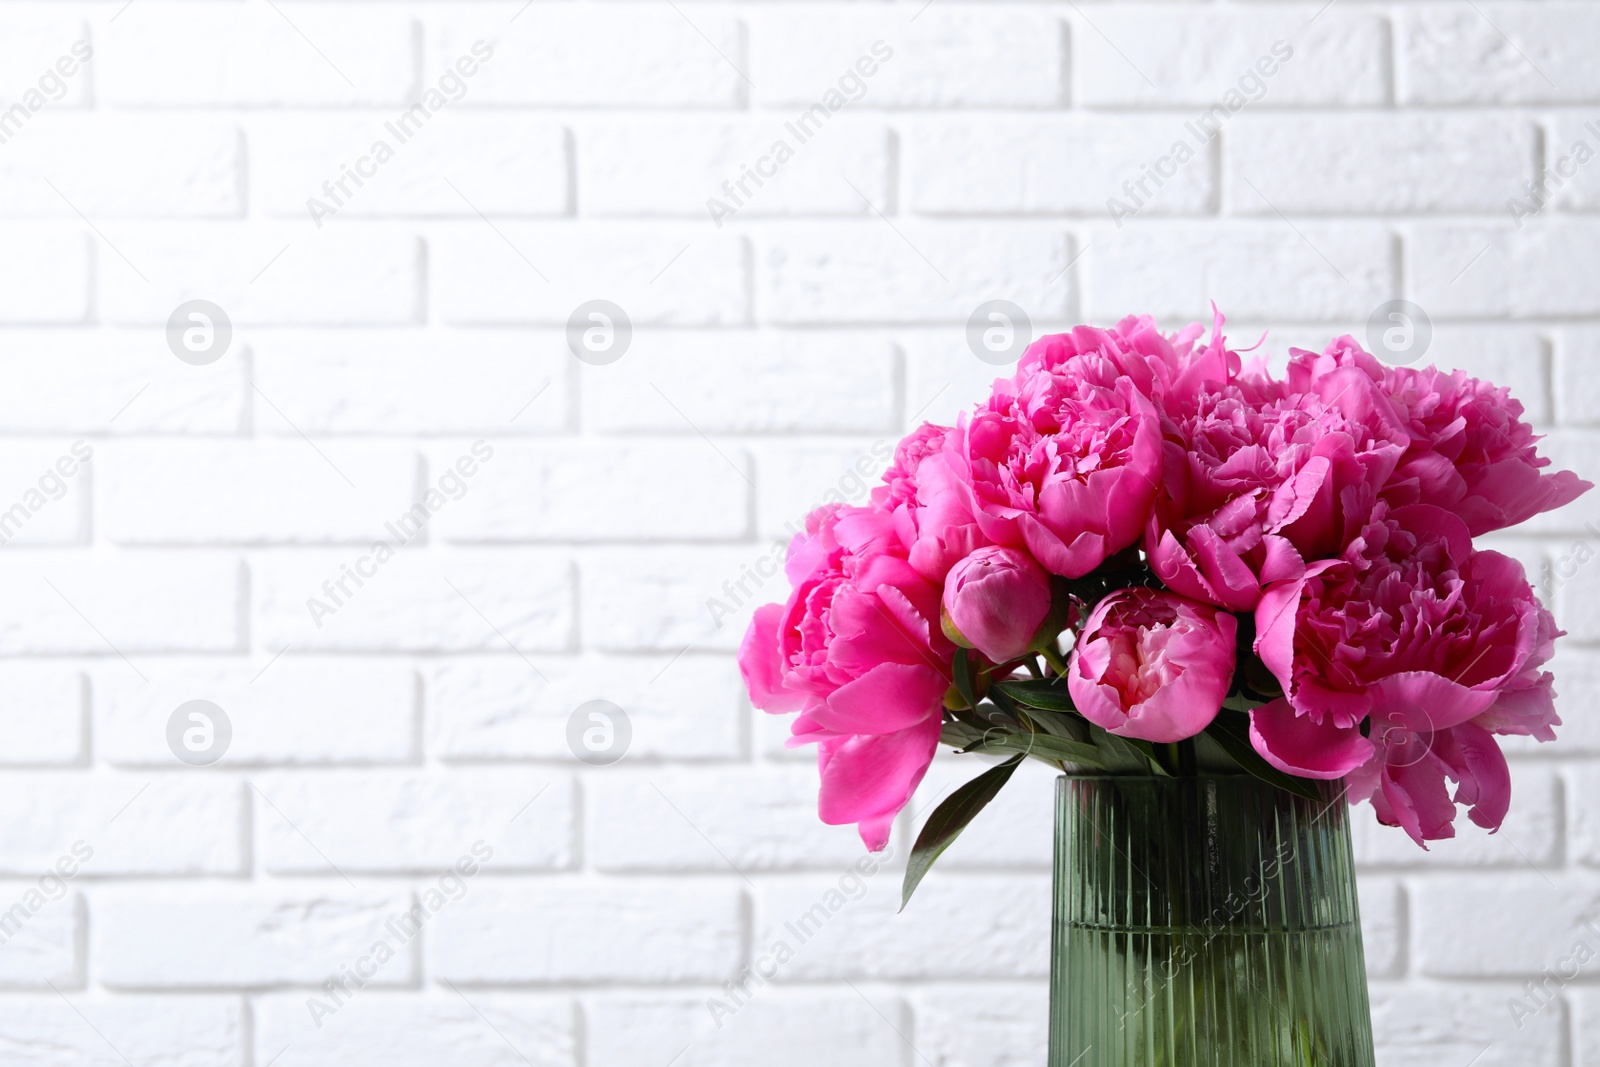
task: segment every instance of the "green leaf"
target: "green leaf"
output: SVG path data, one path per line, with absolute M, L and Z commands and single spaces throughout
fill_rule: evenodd
M 1242 713 L 1225 709 L 1220 712 L 1205 732 L 1222 746 L 1243 770 L 1270 784 L 1299 796 L 1315 800 L 1324 799 L 1315 781 L 1287 774 L 1272 766 L 1255 751 L 1248 734 L 1248 718 Z
M 997 794 L 1021 762 L 1022 756 L 1018 755 L 990 769 L 959 788 L 935 809 L 924 825 L 912 849 L 904 877 L 901 910 L 905 907 L 914 891 L 938 857 L 954 841 L 970 822 Z
M 1169 772 L 1157 756 L 1154 747 L 1150 742 L 1137 739 L 1118 737 L 1091 723 L 1090 731 L 1093 741 L 1102 753 L 1101 760 L 1107 769 L 1115 773 L 1127 773 L 1146 774 L 1152 771 L 1163 776 L 1169 776 Z
M 953 668 L 954 682 L 958 691 L 966 701 L 969 708 L 976 709 L 977 703 L 973 681 L 973 675 L 968 650 L 964 648 L 958 648 L 954 660 Z
M 992 732 L 963 747 L 963 752 L 1013 752 L 1026 756 L 1035 756 L 1054 761 L 1068 761 L 1100 769 L 1105 769 L 1104 753 L 1094 745 L 1044 733 L 1006 733 Z
M 1019 680 L 999 682 L 994 687 L 1016 702 L 1024 706 L 1059 712 L 1073 712 L 1077 710 L 1063 681 Z

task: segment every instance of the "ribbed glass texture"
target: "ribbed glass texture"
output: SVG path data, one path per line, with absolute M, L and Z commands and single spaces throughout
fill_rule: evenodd
M 1049 1067 L 1373 1067 L 1374 1054 L 1346 803 L 1330 787 L 1323 802 L 1300 798 L 1247 776 L 1185 778 L 1062 776 L 1057 791 Z

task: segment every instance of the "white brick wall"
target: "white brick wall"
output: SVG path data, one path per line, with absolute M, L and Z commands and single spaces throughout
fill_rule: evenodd
M 1433 358 L 1512 385 L 1560 460 L 1594 478 L 1600 409 L 1600 161 L 1561 165 L 1579 141 L 1600 150 L 1600 5 L 1593 2 L 978 2 L 367 0 L 17 0 L 0 14 L 0 513 L 78 446 L 93 452 L 0 549 L 0 908 L 29 913 L 0 946 L 0 1059 L 9 1064 L 316 1065 L 1013 1067 L 1043 1063 L 1051 779 L 1019 774 L 900 915 L 894 914 L 910 829 L 974 767 L 943 760 L 897 830 L 894 859 L 862 868 L 855 833 L 814 820 L 814 765 L 744 700 L 732 657 L 752 605 L 782 595 L 772 549 L 820 498 L 862 499 L 899 435 L 923 418 L 949 419 L 1001 372 L 968 350 L 964 325 L 980 301 L 1014 300 L 1040 330 L 1150 310 L 1175 327 L 1221 304 L 1242 344 L 1269 328 L 1269 353 L 1355 330 L 1388 298 L 1415 299 L 1434 320 Z M 1499 543 L 1546 574 L 1568 637 L 1559 660 L 1564 743 L 1510 745 L 1517 797 L 1505 828 L 1420 851 L 1358 810 L 1356 841 L 1380 1061 L 1386 1067 L 1600 1065 L 1599 971 L 1530 999 L 1523 984 L 1569 962 L 1600 899 L 1600 561 L 1600 500 L 1590 499 Z M 731 1019 L 707 1006 L 830 892 L 844 903 Z M 604 366 L 575 360 L 565 337 L 574 308 L 599 298 L 622 306 L 634 330 L 624 356 Z M 569 716 L 595 698 L 626 709 L 632 745 L 618 766 L 585 766 L 569 748 Z M 192 298 L 222 306 L 234 329 L 228 352 L 205 366 L 176 359 L 163 327 Z M 168 744 L 173 711 L 199 698 L 225 709 L 232 741 L 212 766 L 179 763 Z M 403 143 L 388 128 L 430 90 L 444 106 Z M 382 563 L 370 547 L 417 504 L 426 520 Z M 840 109 L 801 144 L 787 126 L 830 95 Z M 1507 207 L 1537 180 L 1546 205 L 1519 221 Z

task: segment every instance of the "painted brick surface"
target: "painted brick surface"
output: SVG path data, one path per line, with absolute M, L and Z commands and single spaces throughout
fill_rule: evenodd
M 312 0 L 23 0 L 0 8 L 0 825 L 0 909 L 28 917 L 0 948 L 0 1061 L 25 1065 L 382 1064 L 555 1067 L 1019 1066 L 1044 1062 L 1052 775 L 1030 766 L 949 852 L 904 914 L 895 914 L 905 851 L 929 809 L 977 770 L 968 758 L 942 755 L 895 832 L 891 859 L 864 867 L 856 833 L 815 819 L 816 758 L 745 700 L 733 656 L 754 607 L 784 594 L 783 547 L 817 501 L 863 502 L 905 431 L 967 408 L 1016 358 L 979 345 L 1150 310 L 1169 328 L 1225 311 L 1231 336 L 1281 366 L 1289 348 L 1357 335 L 1387 300 L 1412 299 L 1430 317 L 1432 361 L 1510 386 L 1558 463 L 1600 474 L 1600 162 L 1600 6 L 1575 0 L 1001 2 Z M 1600 1065 L 1593 961 L 1600 880 L 1600 497 L 1493 541 L 1532 571 L 1567 631 L 1556 661 L 1563 745 L 1509 742 L 1515 803 L 1498 835 L 1469 825 L 1426 854 L 1358 808 L 1354 833 L 1380 1061 L 1388 1067 Z M 796 951 L 762 986 L 746 979 L 780 938 Z

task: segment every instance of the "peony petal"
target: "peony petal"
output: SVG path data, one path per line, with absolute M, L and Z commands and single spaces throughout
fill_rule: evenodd
M 935 715 L 922 724 L 892 734 L 852 737 L 833 750 L 823 767 L 819 801 L 819 818 L 830 825 L 866 822 L 862 835 L 869 848 L 881 849 L 886 837 L 883 823 L 902 809 L 924 776 L 937 748 L 941 724 Z
M 782 685 L 783 667 L 780 657 L 778 639 L 778 627 L 787 610 L 780 604 L 768 604 L 757 609 L 739 649 L 738 664 L 754 706 L 770 713 L 785 713 L 799 710 L 806 700 L 805 694 L 788 690 Z
M 937 716 L 942 698 L 949 686 L 949 680 L 929 666 L 882 663 L 840 687 L 826 698 L 825 705 L 814 710 L 810 718 L 826 729 L 843 734 L 889 734 L 921 724 L 931 715 Z
M 1340 778 L 1365 763 L 1373 754 L 1373 744 L 1355 728 L 1341 728 L 1329 721 L 1317 722 L 1308 716 L 1298 715 L 1286 699 L 1282 698 L 1250 711 L 1250 735 L 1253 747 L 1267 761 L 1284 772 L 1304 777 L 1327 780 Z

